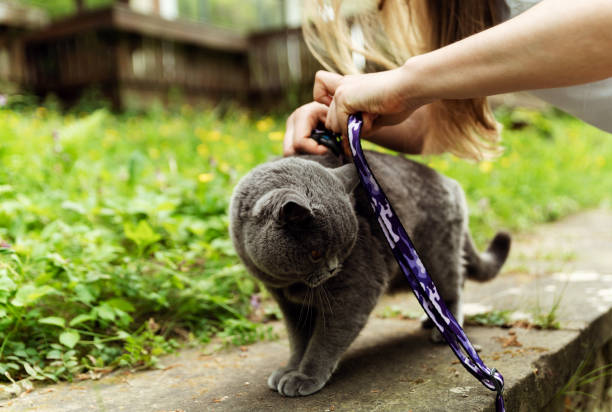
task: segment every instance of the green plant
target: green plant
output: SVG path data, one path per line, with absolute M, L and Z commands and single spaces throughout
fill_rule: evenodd
M 492 310 L 494 311 L 485 312 L 473 315 L 469 315 L 465 317 L 465 323 L 467 324 L 489 326 L 509 327 L 513 324 L 511 316 L 513 311 L 507 310 Z
M 593 353 L 591 352 L 581 361 L 576 370 L 562 388 L 555 394 L 554 398 L 564 398 L 565 410 L 577 410 L 574 405 L 580 403 L 581 398 L 587 398 L 590 400 L 598 400 L 599 397 L 590 392 L 593 384 L 599 380 L 607 377 L 612 376 L 612 364 L 607 364 L 596 367 L 590 371 L 585 373 L 585 369 L 593 365 Z M 603 390 L 608 391 L 609 387 Z
M 78 107 L 65 114 L 52 107 L 28 105 L 0 109 L 0 322 L 0 375 L 10 390 L 22 390 L 34 380 L 70 380 L 82 374 L 100 374 L 118 366 L 139 367 L 152 366 L 159 355 L 172 351 L 186 339 L 209 343 L 215 336 L 228 344 L 241 344 L 274 336 L 268 326 L 251 323 L 253 295 L 265 296 L 265 292 L 240 264 L 229 240 L 227 209 L 232 188 L 253 166 L 281 154 L 284 117 L 263 117 L 231 107 L 222 116 L 216 108 L 201 110 L 185 105 L 177 111 L 154 110 L 144 113 L 113 114 L 104 109 L 89 112 Z M 506 153 L 496 161 L 476 165 L 447 156 L 418 159 L 457 179 L 464 187 L 471 208 L 471 231 L 481 245 L 500 227 L 518 231 L 574 211 L 611 201 L 612 185 L 612 141 L 609 136 L 564 115 L 531 112 L 534 121 L 521 129 L 505 131 Z M 550 131 L 543 134 L 540 123 Z
M 391 318 L 412 319 L 416 319 L 420 317 L 417 313 L 395 305 L 390 306 L 385 306 L 381 311 L 377 313 L 377 316 L 381 318 Z
M 547 310 L 545 310 L 541 307 L 539 299 L 540 295 L 538 291 L 537 296 L 536 306 L 534 310 L 534 314 L 533 323 L 534 325 L 543 329 L 559 329 L 561 325 L 558 319 L 558 311 L 566 289 L 568 284 L 566 281 L 559 293 L 555 293 L 551 307 Z

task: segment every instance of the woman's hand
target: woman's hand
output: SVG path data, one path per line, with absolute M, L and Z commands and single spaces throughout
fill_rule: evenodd
M 315 101 L 329 106 L 325 124 L 328 129 L 347 135 L 347 121 L 350 114 L 361 112 L 363 117 L 362 133 L 367 136 L 382 126 L 396 125 L 407 119 L 417 108 L 428 102 L 421 99 L 411 99 L 412 93 L 409 79 L 410 73 L 403 67 L 392 70 L 367 74 L 342 76 L 331 72 L 321 71 L 316 73 L 313 95 Z
M 321 154 L 327 153 L 327 148 L 309 137 L 312 130 L 316 127 L 319 122 L 325 123 L 328 110 L 326 105 L 316 102 L 311 102 L 300 107 L 293 112 L 288 118 L 286 124 L 286 130 L 284 138 L 283 153 L 286 157 L 298 153 Z
M 343 76 L 328 72 L 318 72 L 316 78 L 314 93 L 319 101 L 306 104 L 295 110 L 287 119 L 283 147 L 283 152 L 286 157 L 297 153 L 320 154 L 326 153 L 328 149 L 309 137 L 312 131 L 319 122 L 325 123 L 327 128 L 333 129 L 329 121 L 330 110 L 326 104 L 332 104 L 333 108 L 346 107 L 340 104 L 334 105 L 332 97 L 322 90 L 337 90 L 338 86 L 348 78 L 352 79 L 360 76 Z M 379 114 L 374 117 L 368 112 L 362 112 L 367 123 L 367 127 L 362 128 L 362 136 L 373 142 L 394 150 L 406 153 L 417 154 L 422 152 L 427 129 L 428 105 L 424 105 L 414 111 L 408 110 L 393 115 L 385 114 Z M 345 120 L 331 120 L 345 127 L 339 129 L 346 131 L 346 122 L 351 111 L 340 112 Z

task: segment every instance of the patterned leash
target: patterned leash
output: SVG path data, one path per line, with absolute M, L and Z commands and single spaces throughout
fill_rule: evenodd
M 408 280 L 416 297 L 428 316 L 433 322 L 464 367 L 487 388 L 497 393 L 496 400 L 496 411 L 505 412 L 503 397 L 504 380 L 502 375 L 495 369 L 489 369 L 480 358 L 464 331 L 446 306 L 427 271 L 419 257 L 413 244 L 383 191 L 369 168 L 361 147 L 360 134 L 363 123 L 360 113 L 349 117 L 348 124 L 348 145 L 343 141 L 346 158 L 349 150 L 363 186 L 368 193 L 371 204 L 376 214 L 380 226 L 402 271 Z M 312 137 L 319 142 L 322 138 L 327 141 L 339 141 L 339 137 L 326 130 L 320 129 L 314 129 Z

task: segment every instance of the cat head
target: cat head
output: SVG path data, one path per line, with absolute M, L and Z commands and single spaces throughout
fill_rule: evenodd
M 359 181 L 354 165 L 350 164 L 334 169 L 328 169 L 315 162 L 298 158 L 287 158 L 258 167 L 246 176 L 237 187 L 232 200 L 232 231 L 240 233 L 231 237 L 242 244 L 235 246 L 264 274 L 259 274 L 260 280 L 274 287 L 281 287 L 299 282 L 311 287 L 316 287 L 338 273 L 343 262 L 351 252 L 357 237 L 358 223 L 353 208 L 353 192 Z

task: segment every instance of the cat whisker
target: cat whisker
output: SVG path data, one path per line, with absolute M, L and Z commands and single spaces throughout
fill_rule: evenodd
M 323 284 L 321 287 L 321 295 L 323 296 L 328 307 L 331 315 L 333 316 L 333 309 L 330 301 L 328 292 Z
M 317 298 L 319 305 L 317 306 L 322 306 L 323 302 L 323 287 L 315 289 L 317 294 Z M 326 326 L 325 311 L 321 309 L 319 312 L 320 312 L 320 314 L 323 326 L 323 332 L 325 335 L 326 331 Z

